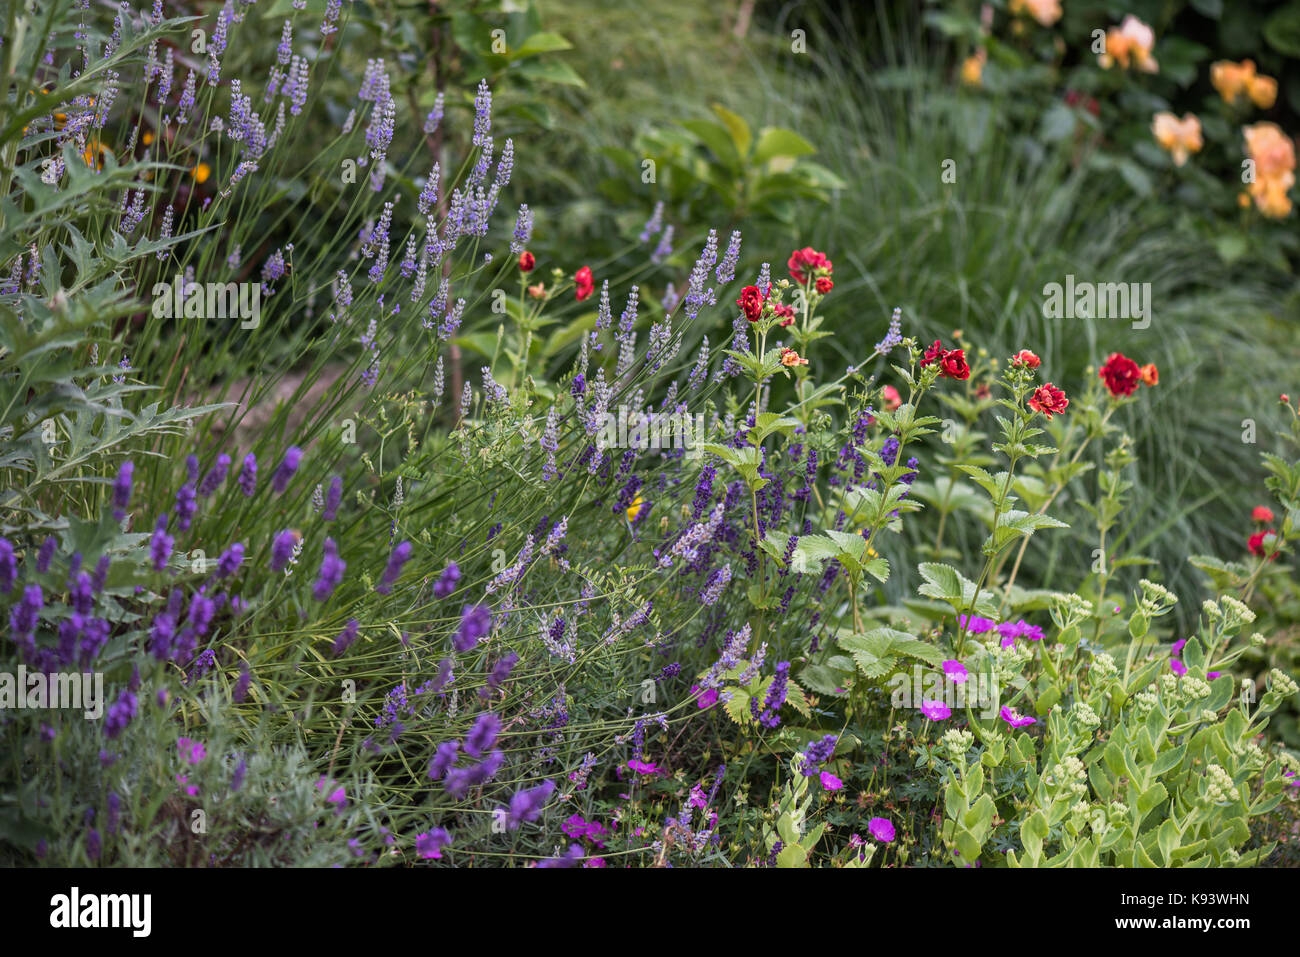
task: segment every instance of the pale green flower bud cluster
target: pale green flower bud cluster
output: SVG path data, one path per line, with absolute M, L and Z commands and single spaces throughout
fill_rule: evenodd
M 1241 601 L 1231 596 L 1222 596 L 1220 603 L 1224 610 L 1226 627 L 1234 627 L 1243 623 L 1252 623 L 1256 617 L 1255 613 Z
M 1159 679 L 1161 697 L 1167 700 L 1178 700 L 1178 683 L 1179 679 L 1176 675 L 1167 672 L 1161 675 Z
M 1118 668 L 1111 654 L 1104 652 L 1095 655 L 1091 666 L 1090 673 L 1097 681 L 1102 682 L 1118 674 Z
M 943 734 L 941 741 L 951 759 L 955 761 L 964 759 L 974 742 L 974 735 L 966 730 L 950 729 Z
M 1051 613 L 1054 622 L 1062 631 L 1092 614 L 1093 604 L 1075 593 L 1054 593 L 1051 597 L 1052 604 Z
M 1296 694 L 1299 689 L 1294 678 L 1275 668 L 1270 671 L 1270 682 L 1269 691 L 1276 694 L 1282 698 L 1288 698 Z
M 1219 804 L 1239 800 L 1240 795 L 1229 774 L 1219 764 L 1211 764 L 1207 769 L 1207 796 L 1211 803 Z
M 1250 644 L 1254 647 L 1261 647 L 1265 645 L 1267 640 L 1263 634 L 1259 632 L 1254 632 L 1250 638 Z
M 1139 583 L 1143 591 L 1143 596 L 1139 603 L 1142 610 L 1148 617 L 1154 617 L 1159 615 L 1178 601 L 1177 596 L 1159 584 L 1142 579 Z
M 1133 699 L 1133 705 L 1134 711 L 1138 717 L 1144 719 L 1159 705 L 1160 697 L 1159 693 L 1151 688 L 1147 688 L 1137 694 Z
M 1089 704 L 1083 701 L 1077 701 L 1071 709 L 1071 713 L 1077 722 L 1083 727 L 1092 729 L 1101 726 L 1101 720 Z
M 1189 674 L 1182 677 L 1180 683 L 1184 703 L 1190 703 L 1199 699 L 1207 697 L 1211 694 L 1211 689 L 1208 683 Z
M 1208 709 L 1204 709 L 1200 712 L 1199 719 L 1200 721 L 1206 724 L 1214 724 L 1218 718 L 1217 712 Z

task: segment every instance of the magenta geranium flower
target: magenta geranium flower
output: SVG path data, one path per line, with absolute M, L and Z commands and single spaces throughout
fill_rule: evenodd
M 1187 666 L 1178 658 L 1171 658 L 1170 661 L 1171 670 L 1180 677 L 1187 674 L 1188 670 Z
M 1037 723 L 1033 717 L 1020 715 L 1015 709 L 1004 705 L 1001 709 L 1001 718 L 1014 728 L 1018 728 L 1032 725 Z
M 868 825 L 870 833 L 879 841 L 883 843 L 889 843 L 894 841 L 896 834 L 894 826 L 887 818 L 875 817 L 870 820 Z
M 1187 639 L 1180 639 L 1171 644 L 1170 654 L 1175 657 L 1180 657 L 1182 649 L 1186 645 Z
M 973 617 L 965 615 L 959 615 L 957 619 L 959 626 L 963 627 L 971 634 L 976 635 L 985 633 L 998 626 L 997 623 L 990 619 L 979 617 Z
M 834 791 L 843 788 L 843 782 L 837 777 L 829 772 L 823 771 L 820 774 L 820 781 L 824 789 L 828 791 Z
M 180 756 L 186 763 L 196 764 L 203 760 L 206 755 L 205 746 L 200 742 L 194 741 L 185 736 L 177 739 L 177 745 Z
M 640 774 L 650 775 L 657 772 L 658 768 L 656 764 L 634 759 L 628 762 L 627 766 L 632 770 Z
M 940 701 L 928 701 L 921 704 L 920 709 L 927 719 L 934 721 L 939 721 L 947 719 L 951 716 L 951 709 L 944 703 Z
M 697 709 L 704 709 L 713 706 L 717 702 L 719 694 L 718 689 L 708 689 L 701 692 L 699 686 L 696 685 L 691 688 L 693 694 L 697 694 Z
M 435 828 L 432 832 L 417 834 L 416 843 L 416 851 L 419 858 L 426 859 L 441 859 L 441 848 L 453 842 L 451 836 L 444 828 Z
M 968 671 L 960 661 L 953 659 L 943 661 L 943 670 L 948 677 L 956 683 L 963 683 L 967 680 L 969 675 Z
M 1002 638 L 1001 647 L 1010 647 L 1016 638 L 1023 637 L 1031 641 L 1037 641 L 1043 639 L 1043 632 L 1041 627 L 1030 624 L 1021 619 L 1013 623 L 1009 622 L 996 626 L 998 632 Z

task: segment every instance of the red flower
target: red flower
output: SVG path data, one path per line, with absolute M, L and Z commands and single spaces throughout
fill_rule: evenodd
M 887 411 L 892 411 L 898 408 L 901 404 L 901 397 L 897 389 L 891 385 L 885 385 L 882 390 L 882 397 L 884 406 Z
M 1070 403 L 1065 393 L 1050 382 L 1036 388 L 1028 403 L 1030 408 L 1042 413 L 1049 421 L 1053 414 L 1063 414 Z
M 928 365 L 932 362 L 939 360 L 944 356 L 945 351 L 940 340 L 936 339 L 932 345 L 926 349 L 921 364 L 923 367 Z
M 1252 512 L 1252 518 L 1255 522 L 1263 524 L 1268 524 L 1273 522 L 1275 517 L 1271 509 L 1265 506 L 1256 506 Z
M 531 252 L 525 250 L 520 254 L 518 263 L 520 271 L 526 273 L 531 272 L 535 266 L 535 257 Z
M 959 380 L 967 380 L 970 375 L 970 369 L 962 349 L 956 349 L 945 352 L 940 360 L 940 364 L 943 376 Z
M 764 297 L 756 286 L 751 285 L 743 288 L 740 297 L 735 301 L 750 322 L 756 322 L 762 317 L 765 301 Z
M 833 287 L 833 281 L 829 278 L 824 276 L 816 279 L 815 284 L 816 291 L 820 294 L 824 295 L 829 293 Z
M 803 249 L 793 251 L 787 263 L 791 278 L 794 282 L 803 285 L 816 276 L 829 276 L 833 270 L 833 264 L 824 254 L 815 250 L 810 246 Z
M 796 316 L 795 310 L 791 307 L 782 303 L 778 303 L 773 306 L 773 310 L 776 316 L 781 317 L 780 326 L 787 327 L 795 322 Z
M 1140 375 L 1143 382 L 1148 386 L 1154 386 L 1158 385 L 1159 379 L 1159 374 L 1157 366 L 1153 363 L 1149 363 L 1140 367 Z
M 589 267 L 585 266 L 578 270 L 574 277 L 577 301 L 582 301 L 591 296 L 594 291 L 594 279 L 591 271 Z
M 1263 558 L 1267 552 L 1265 545 L 1266 538 L 1275 538 L 1276 534 L 1272 529 L 1266 529 L 1255 533 L 1250 536 L 1248 540 L 1248 547 L 1250 552 L 1255 555 Z M 1278 552 L 1274 551 L 1271 555 L 1268 555 L 1268 560 L 1272 560 L 1277 557 Z
M 1100 376 L 1113 396 L 1130 396 L 1142 381 L 1140 368 L 1135 361 L 1119 353 L 1111 353 L 1099 371 Z
M 1041 360 L 1036 354 L 1029 350 L 1022 350 L 1015 355 L 1011 357 L 1011 365 L 1034 369 L 1038 368 L 1041 364 Z

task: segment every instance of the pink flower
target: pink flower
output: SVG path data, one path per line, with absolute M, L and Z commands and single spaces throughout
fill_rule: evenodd
M 692 693 L 698 694 L 697 702 L 697 709 L 703 709 L 708 708 L 717 703 L 719 693 L 717 689 L 707 689 L 701 693 L 698 685 L 692 687 Z
M 334 804 L 338 810 L 346 803 L 346 796 L 344 787 L 339 786 L 328 793 L 325 799 L 327 803 Z M 323 775 L 318 781 L 316 786 L 318 790 L 325 792 L 329 786 L 326 781 Z
M 932 701 L 928 702 L 922 702 L 920 709 L 927 719 L 934 721 L 941 721 L 950 717 L 952 713 L 948 705 L 940 701 Z
M 186 775 L 178 774 L 176 776 L 177 783 L 181 785 L 186 794 L 190 796 L 197 796 L 198 792 L 198 787 L 187 783 L 188 780 Z
M 202 761 L 206 755 L 205 746 L 200 742 L 194 741 L 185 736 L 177 739 L 177 745 L 180 756 L 186 763 L 196 764 Z
M 883 843 L 889 843 L 895 840 L 896 834 L 894 826 L 887 818 L 875 817 L 869 820 L 869 831 L 877 840 Z
M 648 775 L 656 773 L 659 770 L 656 764 L 634 759 L 629 761 L 627 765 L 630 769 L 640 774 Z
M 1170 661 L 1171 670 L 1177 675 L 1182 676 L 1188 674 L 1188 668 L 1179 658 L 1171 658 Z
M 1018 728 L 1032 725 L 1037 723 L 1033 717 L 1020 715 L 1015 709 L 1004 705 L 1001 709 L 1001 718 L 1014 728 Z
M 843 788 L 843 782 L 837 777 L 829 772 L 823 771 L 820 774 L 820 781 L 824 789 L 828 791 L 834 791 Z
M 968 680 L 969 674 L 967 670 L 961 662 L 954 659 L 943 661 L 943 670 L 948 677 L 954 682 L 960 684 Z

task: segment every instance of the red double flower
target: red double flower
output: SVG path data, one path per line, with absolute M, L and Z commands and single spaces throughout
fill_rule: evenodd
M 1063 414 L 1070 403 L 1063 391 L 1049 382 L 1035 389 L 1028 402 L 1029 408 L 1042 413 L 1049 421 L 1053 414 Z
M 582 301 L 591 296 L 594 291 L 594 279 L 591 270 L 587 265 L 579 269 L 574 277 L 576 297 L 577 301 Z
M 762 316 L 766 300 L 759 290 L 757 286 L 750 285 L 743 288 L 740 296 L 736 301 L 748 321 L 757 322 Z
M 806 247 L 800 250 L 795 250 L 788 259 L 787 266 L 792 280 L 799 285 L 806 285 L 810 279 L 830 276 L 833 271 L 833 264 L 824 253 L 819 252 L 811 247 Z M 829 288 L 825 290 L 818 288 L 818 292 L 828 292 Z

